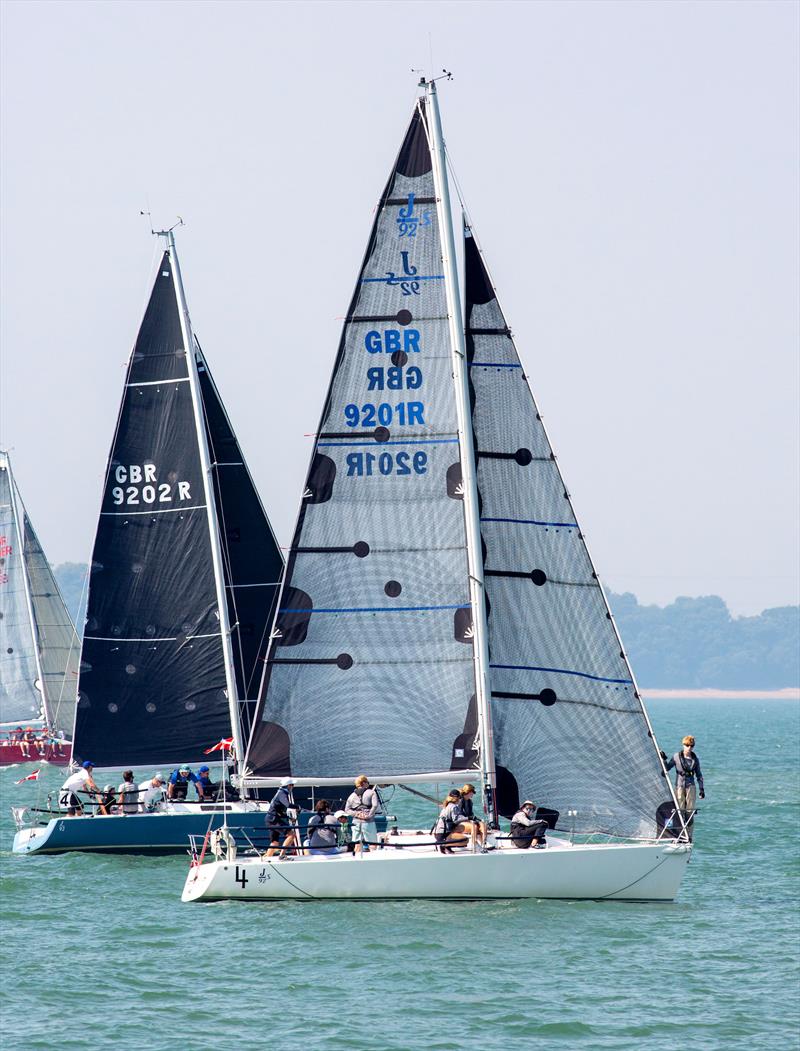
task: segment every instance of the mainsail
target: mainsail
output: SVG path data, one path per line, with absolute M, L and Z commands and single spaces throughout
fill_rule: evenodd
M 8 454 L 0 452 L 0 724 L 43 720 L 53 729 L 71 732 L 76 692 L 79 643 L 73 624 L 13 478 Z
M 238 681 L 244 689 L 253 675 L 254 646 L 237 665 L 228 633 L 229 613 L 239 612 L 239 595 L 233 584 L 273 585 L 281 557 L 262 510 L 251 523 L 243 519 L 259 503 L 214 384 L 191 334 L 171 234 L 169 250 L 164 253 L 128 367 L 123 398 L 109 459 L 91 568 L 74 749 L 76 755 L 104 766 L 198 762 L 210 744 L 230 735 L 239 738 L 237 697 L 230 696 Z M 265 600 L 261 609 L 248 607 L 246 620 L 236 625 L 236 632 L 260 640 L 271 617 L 270 590 L 258 588 Z M 235 531 L 248 536 L 248 551 L 264 546 L 266 558 L 243 565 L 229 553 L 227 578 L 220 580 L 219 550 L 233 551 Z M 238 465 L 234 484 L 218 483 L 226 467 L 210 465 L 209 445 Z M 260 573 L 267 562 L 267 579 L 241 580 L 244 568 Z M 225 546 L 218 534 L 218 515 L 228 534 Z M 213 494 L 214 507 L 208 508 L 208 492 Z
M 455 390 L 441 241 L 425 103 L 420 99 L 383 194 L 346 320 L 314 448 L 288 561 L 247 762 L 256 777 L 348 778 L 363 769 L 382 776 L 403 778 L 477 767 L 473 630 Z
M 645 838 L 655 831 L 657 808 L 670 796 L 649 723 L 565 485 L 475 238 L 465 229 L 466 335 L 473 407 L 473 424 L 487 597 L 492 708 L 499 810 L 508 818 L 526 797 L 560 813 L 559 828 Z

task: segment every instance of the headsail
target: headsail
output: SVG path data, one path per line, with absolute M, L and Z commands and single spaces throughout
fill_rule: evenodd
M 197 377 L 194 353 L 186 354 L 188 318 L 181 315 L 182 290 L 175 260 L 165 251 L 128 367 L 124 394 L 106 474 L 101 512 L 92 560 L 74 748 L 76 755 L 103 766 L 200 760 L 209 744 L 232 734 L 228 681 L 235 681 L 228 670 L 218 597 L 223 592 L 215 574 L 215 552 L 203 475 L 205 441 L 219 432 L 221 415 L 230 428 L 210 377 L 204 386 L 209 400 L 205 435 L 199 432 L 191 393 Z M 275 545 L 270 531 L 260 539 L 271 551 Z M 229 502 L 223 485 L 218 501 Z
M 231 635 L 242 731 L 245 741 L 249 734 L 259 689 L 277 595 L 283 570 L 283 558 L 222 401 L 201 350 L 197 346 L 195 356 L 200 385 L 220 532 Z
M 50 727 L 67 735 L 72 733 L 77 694 L 80 641 L 49 564 L 27 513 L 23 512 L 24 553 L 39 657 L 45 717 Z
M 0 454 L 0 723 L 22 723 L 41 719 L 44 715 L 42 694 L 36 684 L 39 680 L 38 660 L 26 579 L 23 533 L 20 527 L 17 495 L 7 454 Z
M 457 418 L 441 242 L 424 101 L 419 102 L 382 196 L 357 285 L 347 314 L 292 543 L 247 764 L 260 777 L 345 778 L 365 769 L 374 774 L 399 777 L 475 768 L 477 723 L 472 625 Z
M 560 812 L 559 827 L 646 838 L 654 834 L 658 806 L 671 798 L 650 727 L 563 480 L 476 241 L 467 228 L 465 241 L 466 329 L 473 403 L 473 421 L 487 597 L 493 721 L 499 809 L 507 817 L 525 797 Z

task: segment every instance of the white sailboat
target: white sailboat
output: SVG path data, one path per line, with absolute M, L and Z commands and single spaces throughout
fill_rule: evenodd
M 466 313 L 462 313 L 445 155 L 435 82 L 423 80 L 414 114 L 383 195 L 343 331 L 289 555 L 246 760 L 245 785 L 267 787 L 290 775 L 298 785 L 336 785 L 364 771 L 374 784 L 451 783 L 468 775 L 481 782 L 491 850 L 440 853 L 431 835 L 392 830 L 368 853 L 266 859 L 241 836 L 217 845 L 214 860 L 191 865 L 182 900 L 314 898 L 476 898 L 535 897 L 673 901 L 692 848 L 649 721 L 492 283 L 471 230 L 465 229 L 464 280 Z M 523 850 L 498 830 L 526 798 L 536 801 L 551 827 L 544 850 Z
M 10 455 L 0 450 L 0 766 L 33 761 L 64 765 L 69 761 L 71 747 L 68 738 L 72 731 L 80 645 L 73 623 L 25 507 L 12 470 Z

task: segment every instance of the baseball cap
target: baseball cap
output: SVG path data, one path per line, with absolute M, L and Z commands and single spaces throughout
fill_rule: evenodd
M 198 773 L 209 772 L 210 769 L 208 765 L 202 765 L 199 769 Z

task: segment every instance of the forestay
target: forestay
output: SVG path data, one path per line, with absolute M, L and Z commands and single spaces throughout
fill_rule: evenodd
M 466 329 L 473 409 L 473 422 L 487 598 L 493 722 L 499 809 L 507 818 L 526 797 L 560 813 L 559 827 L 647 839 L 656 831 L 656 810 L 670 795 L 647 719 L 558 466 L 476 241 L 468 229 L 465 237 Z
M 231 721 L 208 509 L 205 502 L 200 442 L 193 406 L 189 369 L 195 367 L 194 356 L 187 356 L 181 327 L 174 269 L 169 251 L 164 253 L 128 368 L 123 399 L 106 475 L 101 512 L 92 560 L 74 753 L 103 766 L 200 760 L 209 744 L 231 735 Z M 211 400 L 206 415 L 207 436 L 239 463 L 242 458 L 209 375 L 202 386 Z M 242 515 L 254 507 L 252 496 L 224 517 L 230 534 L 246 531 Z M 241 625 L 258 641 L 270 612 L 268 591 L 263 613 Z M 254 654 L 249 650 L 237 673 L 244 686 L 252 675 Z M 256 519 L 247 548 L 257 547 L 263 519 Z M 274 540 L 268 529 L 259 539 L 275 554 Z M 252 583 L 275 583 L 271 566 L 264 581 L 263 575 Z M 239 609 L 238 597 L 231 588 L 229 608 Z M 229 582 L 240 582 L 237 568 Z
M 363 769 L 391 778 L 475 767 L 477 726 L 472 627 L 456 412 L 441 247 L 423 101 L 419 102 L 380 203 L 362 267 L 347 315 L 300 508 L 263 683 L 258 720 L 251 739 L 247 764 L 260 777 L 347 778 Z
M 17 497 L 8 459 L 5 453 L 0 454 L 0 723 L 23 723 L 42 718 L 42 696 L 36 686 L 38 675 L 36 648 L 26 589 L 22 534 L 18 528 L 17 513 Z

